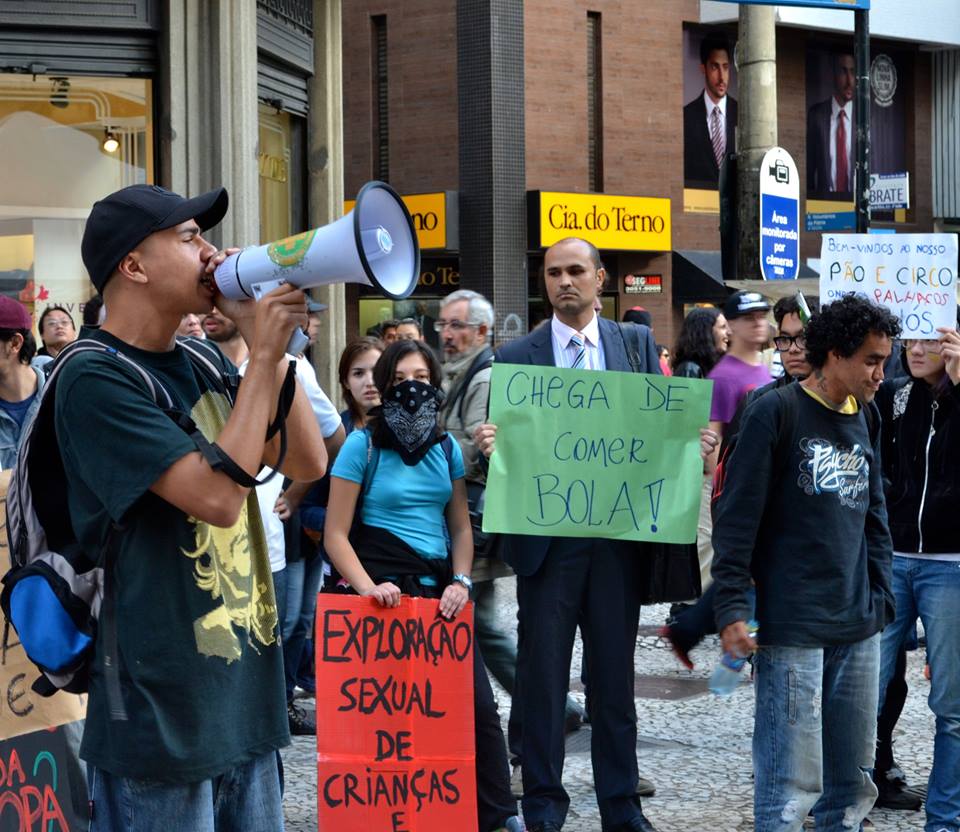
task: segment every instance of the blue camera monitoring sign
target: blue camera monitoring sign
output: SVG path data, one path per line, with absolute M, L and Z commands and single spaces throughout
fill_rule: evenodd
M 794 161 L 785 149 L 777 147 L 768 151 L 763 160 L 760 171 L 760 268 L 763 278 L 769 280 L 791 280 L 797 277 L 799 269 L 799 175 Z

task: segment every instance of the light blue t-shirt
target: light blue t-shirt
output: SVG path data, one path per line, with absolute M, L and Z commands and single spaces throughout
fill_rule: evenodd
M 452 495 L 451 469 L 442 446 L 437 442 L 417 465 L 407 466 L 395 450 L 379 448 L 379 460 L 369 490 L 362 500 L 361 519 L 366 525 L 385 529 L 403 540 L 423 558 L 444 558 L 448 557 L 446 531 L 445 508 Z M 337 456 L 330 475 L 362 485 L 367 464 L 369 433 L 365 430 L 356 430 L 347 437 Z M 455 440 L 452 444 L 452 478 L 464 478 L 463 458 L 459 445 Z

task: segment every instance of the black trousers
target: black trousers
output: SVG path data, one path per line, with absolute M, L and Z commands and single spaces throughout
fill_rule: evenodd
M 518 669 L 519 701 L 522 716 L 523 810 L 527 824 L 549 821 L 562 825 L 570 803 L 561 781 L 564 758 L 564 713 L 576 627 L 580 625 L 585 647 L 590 657 L 590 712 L 592 727 L 592 759 L 597 797 L 603 828 L 627 822 L 640 814 L 635 794 L 638 775 L 636 755 L 637 728 L 634 695 L 634 657 L 640 605 L 640 554 L 635 544 L 599 540 L 555 539 L 540 569 L 532 576 L 518 576 L 518 600 L 521 632 Z
M 512 794 L 510 784 L 510 773 L 505 742 L 497 707 L 478 642 L 474 640 L 475 737 L 476 755 L 476 779 L 478 806 L 478 832 L 488 832 L 502 827 L 508 818 L 518 813 L 516 800 Z
M 476 775 L 479 832 L 490 832 L 503 826 L 506 820 L 518 813 L 517 801 L 512 794 L 510 784 L 510 771 L 505 740 L 496 703 L 474 627 L 474 696 Z M 440 587 L 422 587 L 424 597 L 439 598 L 441 594 Z
M 894 766 L 893 747 L 893 732 L 905 705 L 908 692 L 908 686 L 906 680 L 906 648 L 901 646 L 897 659 L 895 670 L 884 697 L 884 704 L 878 716 L 877 751 L 874 773 L 876 782 L 880 782 L 885 779 L 887 772 Z

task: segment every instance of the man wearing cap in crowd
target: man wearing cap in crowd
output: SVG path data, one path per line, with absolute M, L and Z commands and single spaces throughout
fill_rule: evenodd
M 761 356 L 761 349 L 769 337 L 769 323 L 767 317 L 771 307 L 767 299 L 761 294 L 751 291 L 739 291 L 728 297 L 723 309 L 730 331 L 730 341 L 728 350 L 706 377 L 714 381 L 710 427 L 722 435 L 726 427 L 732 419 L 743 397 L 752 390 L 764 386 L 773 380 Z
M 218 466 L 212 468 L 193 440 L 157 406 L 140 375 L 108 352 L 84 352 L 64 365 L 56 390 L 55 425 L 65 465 L 70 516 L 79 543 L 96 559 L 111 528 L 117 625 L 119 692 L 109 682 L 117 676 L 104 666 L 102 633 L 98 633 L 81 755 L 89 764 L 92 832 L 154 830 L 174 821 L 175 828 L 203 832 L 226 829 L 272 832 L 284 828 L 276 750 L 289 742 L 276 603 L 255 495 Z M 326 456 L 317 423 L 299 385 L 285 421 L 289 454 L 278 462 L 279 437 L 267 438 L 285 376 L 284 350 L 293 329 L 306 323 L 305 295 L 289 284 L 277 288 L 258 302 L 229 300 L 217 294 L 212 272 L 228 255 L 204 239 L 201 232 L 219 223 L 228 208 L 227 192 L 221 188 L 189 200 L 155 186 L 132 185 L 94 204 L 82 240 L 83 261 L 109 312 L 100 330 L 83 333 L 146 367 L 193 420 L 219 457 L 253 476 L 265 463 L 298 480 L 322 477 Z M 174 334 L 184 313 L 206 314 L 215 302 L 220 312 L 234 321 L 250 346 L 250 360 L 234 406 L 208 375 L 198 372 Z M 236 371 L 216 350 L 224 376 Z
M 36 351 L 36 342 L 32 333 L 32 317 L 23 305 L 7 296 L 0 296 L 0 469 L 6 471 L 15 464 L 22 429 L 39 405 L 40 394 L 45 377 L 41 369 L 30 366 Z

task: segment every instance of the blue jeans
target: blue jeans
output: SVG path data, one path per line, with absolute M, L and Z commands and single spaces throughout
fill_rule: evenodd
M 878 795 L 871 778 L 876 742 L 876 712 L 872 705 L 878 693 L 880 633 L 854 644 L 818 648 L 762 646 L 755 657 L 756 707 L 753 752 L 755 780 L 755 832 L 799 832 L 809 811 L 813 811 L 818 832 L 837 832 L 862 829 L 861 823 Z
M 137 780 L 116 776 L 88 765 L 89 792 L 92 810 L 90 832 L 236 832 L 282 832 L 284 825 L 276 751 L 272 751 L 245 764 L 238 766 L 215 778 L 196 783 L 184 784 Z
M 287 563 L 286 571 L 287 577 L 285 615 L 282 625 L 283 649 L 287 700 L 292 702 L 305 645 L 311 638 L 317 595 L 323 575 L 323 559 L 319 554 L 310 560 L 303 559 Z
M 880 691 L 885 691 L 894 671 L 898 649 L 908 638 L 917 618 L 921 618 L 927 638 L 927 656 L 931 669 L 931 686 L 928 703 L 936 718 L 933 764 L 929 780 L 926 804 L 926 832 L 936 832 L 941 829 L 958 832 L 960 811 L 960 563 L 895 557 L 893 569 L 893 587 L 897 611 L 896 620 L 884 630 L 881 647 Z

